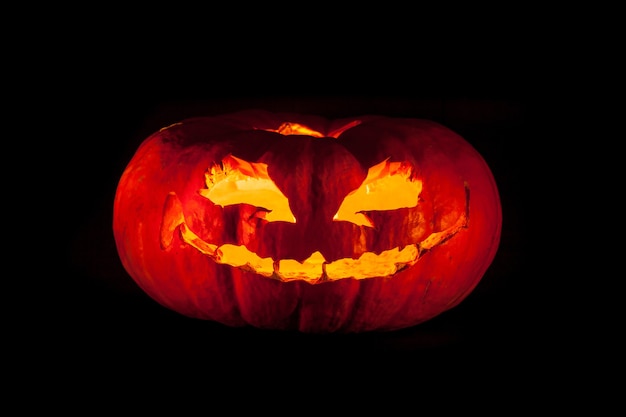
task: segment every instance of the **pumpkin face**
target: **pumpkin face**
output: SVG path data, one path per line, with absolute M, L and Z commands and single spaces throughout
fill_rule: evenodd
M 160 130 L 146 139 L 135 153 L 119 181 L 114 204 L 113 231 L 120 259 L 131 277 L 151 297 L 164 306 L 189 317 L 216 321 L 229 326 L 245 326 L 317 333 L 392 330 L 418 325 L 459 304 L 475 288 L 495 256 L 501 234 L 501 206 L 495 181 L 485 161 L 470 144 L 450 130 L 432 121 L 371 116 L 332 120 L 310 115 L 278 114 L 254 110 L 219 116 L 189 119 Z

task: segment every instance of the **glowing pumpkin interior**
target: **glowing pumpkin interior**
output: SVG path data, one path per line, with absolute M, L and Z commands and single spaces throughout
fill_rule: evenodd
M 358 259 L 346 258 L 328 262 L 318 250 L 302 262 L 291 259 L 262 258 L 242 245 L 224 244 L 219 246 L 203 240 L 188 227 L 182 205 L 175 193 L 171 192 L 167 197 L 161 229 L 161 244 L 164 249 L 172 244 L 174 233 L 178 230 L 183 241 L 219 263 L 241 268 L 283 281 L 302 280 L 313 283 L 323 280 L 335 280 L 347 278 L 363 279 L 380 276 L 389 276 L 406 267 L 414 264 L 423 252 L 442 242 L 467 225 L 469 201 L 465 210 L 453 225 L 444 231 L 433 233 L 419 243 L 398 247 L 378 253 L 365 252 Z M 247 161 L 229 154 L 221 162 L 209 168 L 205 174 L 206 188 L 199 190 L 199 194 L 213 203 L 222 207 L 239 204 L 247 204 L 257 208 L 254 215 L 268 222 L 281 222 L 297 223 L 297 219 L 291 211 L 288 198 L 283 194 L 269 175 L 267 164 Z M 362 227 L 375 227 L 366 212 L 416 207 L 419 203 L 419 196 L 422 190 L 422 181 L 414 175 L 414 167 L 405 162 L 386 159 L 368 169 L 367 175 L 359 187 L 349 193 L 344 199 L 332 220 L 350 222 Z M 325 137 L 320 133 L 297 123 L 285 123 L 278 129 L 273 131 L 286 135 L 306 135 L 316 137 Z M 356 121 L 341 127 L 327 136 L 337 137 L 344 131 L 360 123 Z

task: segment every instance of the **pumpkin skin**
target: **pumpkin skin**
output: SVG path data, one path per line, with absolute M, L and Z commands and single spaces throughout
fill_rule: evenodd
M 458 305 L 474 290 L 494 258 L 500 241 L 502 221 L 501 204 L 495 180 L 483 157 L 464 139 L 446 127 L 428 120 L 369 115 L 332 121 L 318 116 L 249 110 L 218 116 L 191 118 L 154 132 L 140 145 L 121 176 L 114 200 L 113 233 L 122 264 L 134 281 L 156 302 L 185 316 L 218 322 L 233 327 L 245 326 L 310 333 L 389 331 L 410 327 L 425 322 Z M 296 221 L 267 221 L 271 213 L 249 202 L 236 203 L 227 192 L 215 202 L 206 196 L 212 183 L 233 187 L 234 182 L 218 182 L 234 172 L 241 178 L 254 171 L 262 173 L 248 178 L 248 183 L 270 178 L 283 196 L 283 206 Z M 365 183 L 372 166 L 389 173 L 395 170 L 403 174 L 398 190 L 384 193 L 380 203 L 365 204 L 363 212 L 369 224 L 333 220 L 348 195 Z M 375 209 L 396 194 L 408 195 L 415 191 L 417 204 L 404 207 Z M 225 261 L 227 248 L 253 254 L 255 261 Z M 272 272 L 273 267 L 281 271 L 288 262 L 296 266 L 292 273 Z M 406 247 L 401 262 L 393 256 Z M 379 260 L 381 254 L 388 254 L 388 260 Z M 413 187 L 405 194 L 402 187 Z

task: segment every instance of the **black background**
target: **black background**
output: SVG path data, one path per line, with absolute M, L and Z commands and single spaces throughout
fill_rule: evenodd
M 477 379 L 489 377 L 493 385 L 525 375 L 552 374 L 555 363 L 563 363 L 561 312 L 556 316 L 552 291 L 563 278 L 552 273 L 554 268 L 545 261 L 546 246 L 537 244 L 536 213 L 549 203 L 537 203 L 546 152 L 556 139 L 549 141 L 545 123 L 560 118 L 554 111 L 567 99 L 550 88 L 557 75 L 544 66 L 546 52 L 529 51 L 526 36 L 506 36 L 494 43 L 491 32 L 470 40 L 458 35 L 451 45 L 431 37 L 412 42 L 415 36 L 410 26 L 391 41 L 368 31 L 324 41 L 314 38 L 295 47 L 287 33 L 281 33 L 282 44 L 264 40 L 241 42 L 208 36 L 206 43 L 189 47 L 182 41 L 168 42 L 165 29 L 155 41 L 153 32 L 131 40 L 90 39 L 89 48 L 80 47 L 73 34 L 67 34 L 74 46 L 67 55 L 47 61 L 49 70 L 37 74 L 35 93 L 23 86 L 28 103 L 36 103 L 36 112 L 30 112 L 19 127 L 28 134 L 34 125 L 42 129 L 41 162 L 30 183 L 44 186 L 34 207 L 51 207 L 51 224 L 37 227 L 34 236 L 55 237 L 49 248 L 38 247 L 50 264 L 27 260 L 29 267 L 44 269 L 36 293 L 42 299 L 28 326 L 19 329 L 38 340 L 39 360 L 53 367 L 55 375 L 69 373 L 76 382 L 107 376 L 122 384 L 127 379 L 152 374 L 157 381 L 175 370 L 208 381 L 252 381 L 258 389 L 268 378 L 280 376 L 282 389 L 311 389 L 312 381 L 323 381 L 321 391 L 348 383 L 381 386 L 406 380 L 455 380 L 471 388 Z M 499 251 L 480 284 L 460 305 L 417 327 L 386 333 L 311 335 L 246 328 L 228 328 L 220 324 L 183 317 L 157 304 L 138 288 L 119 262 L 112 233 L 112 206 L 118 179 L 141 141 L 159 128 L 188 117 L 219 114 L 250 108 L 317 114 L 331 118 L 371 114 L 432 119 L 459 133 L 481 153 L 494 173 L 502 199 L 503 227 Z
M 133 412 L 128 402 L 138 403 L 142 415 L 153 405 L 163 414 L 183 415 L 186 404 L 203 413 L 266 412 L 359 414 L 361 409 L 386 415 L 455 412 L 530 412 L 597 411 L 620 402 L 619 382 L 623 372 L 620 255 L 613 226 L 620 223 L 620 187 L 602 185 L 619 176 L 620 158 L 622 78 L 617 29 L 611 9 L 487 4 L 444 4 L 436 11 L 433 4 L 324 4 L 204 3 L 195 6 L 169 3 L 134 6 L 33 4 L 7 6 L 3 55 L 4 239 L 5 267 L 3 277 L 5 396 L 23 410 L 32 407 L 91 415 L 110 407 L 114 413 Z M 184 318 L 156 304 L 137 287 L 120 264 L 112 234 L 112 204 L 118 179 L 140 142 L 160 127 L 189 116 L 217 114 L 254 107 L 280 111 L 308 112 L 334 117 L 374 114 L 434 119 L 459 133 L 479 150 L 493 171 L 502 198 L 503 226 L 500 249 L 481 283 L 460 305 L 421 325 L 395 332 L 351 335 L 310 335 L 235 328 Z

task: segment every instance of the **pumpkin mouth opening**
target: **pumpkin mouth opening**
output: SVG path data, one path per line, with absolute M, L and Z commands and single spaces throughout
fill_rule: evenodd
M 314 283 L 344 279 L 348 278 L 361 279 L 393 275 L 406 267 L 415 263 L 418 258 L 418 246 L 413 244 L 405 246 L 402 250 L 398 248 L 384 251 L 379 254 L 368 252 L 362 254 L 358 259 L 346 258 L 328 262 L 318 250 L 302 262 L 291 259 L 285 259 L 276 261 L 271 258 L 262 258 L 242 245 L 225 244 L 220 246 L 206 243 L 198 244 L 199 238 L 182 223 L 180 229 L 183 240 L 220 264 L 225 264 L 282 281 L 291 281 L 298 280 Z
M 291 259 L 275 260 L 271 258 L 262 258 L 242 245 L 224 244 L 220 246 L 204 241 L 189 228 L 185 220 L 182 205 L 175 193 L 171 191 L 166 200 L 163 222 L 161 226 L 161 247 L 165 250 L 172 245 L 176 232 L 184 242 L 213 259 L 216 263 L 229 265 L 282 281 L 304 281 L 312 284 L 349 278 L 358 279 L 391 276 L 407 267 L 416 263 L 423 254 L 432 248 L 446 241 L 460 230 L 467 227 L 468 213 L 462 214 L 454 225 L 443 231 L 433 233 L 418 244 L 410 244 L 401 249 L 398 247 L 377 253 L 365 252 L 358 258 L 344 258 L 328 262 L 320 252 L 315 252 L 303 262 Z

